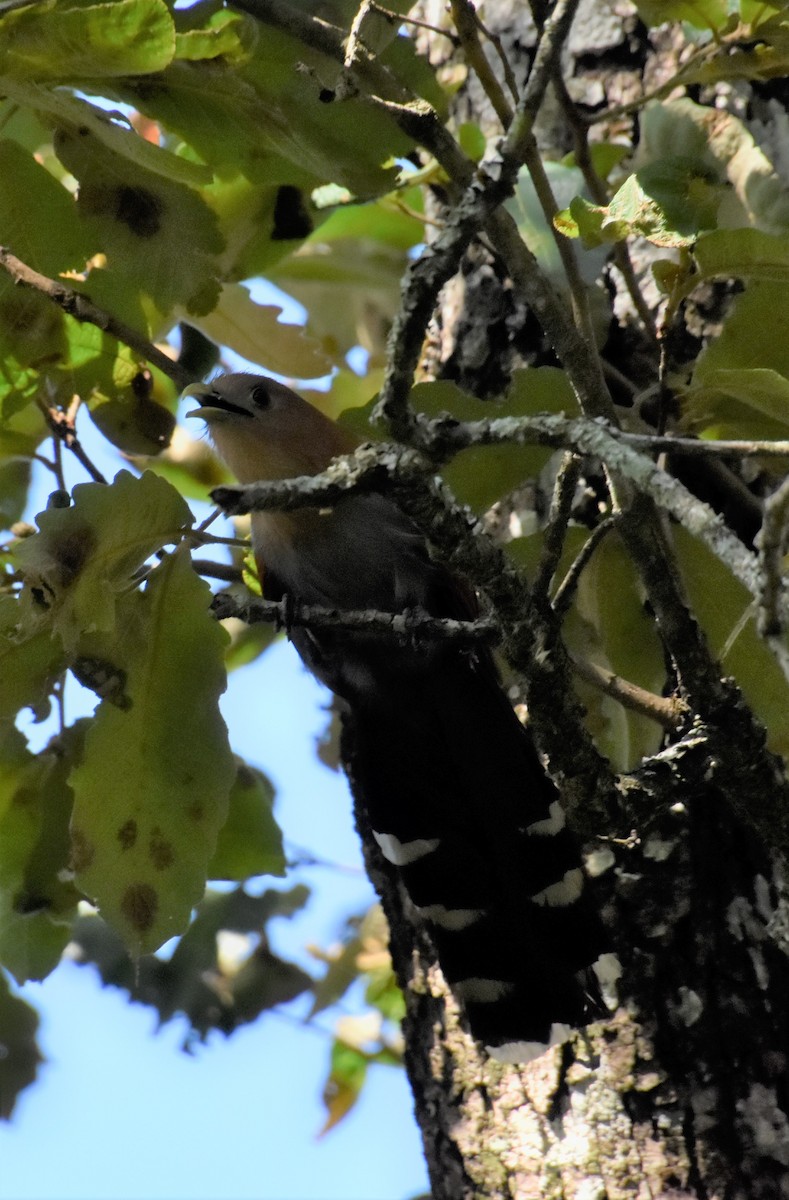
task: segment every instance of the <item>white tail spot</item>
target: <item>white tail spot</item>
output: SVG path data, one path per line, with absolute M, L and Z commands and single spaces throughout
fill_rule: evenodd
M 554 883 L 531 897 L 534 903 L 551 907 L 557 907 L 571 904 L 581 896 L 584 882 L 582 869 L 575 868 L 566 872 L 561 881 Z
M 449 909 L 439 904 L 416 908 L 422 918 L 431 922 L 441 928 L 451 931 L 458 931 L 464 929 L 473 924 L 484 915 L 484 910 L 476 909 Z
M 552 802 L 549 808 L 549 816 L 533 823 L 526 828 L 526 833 L 530 835 L 545 836 L 552 836 L 558 834 L 566 826 L 565 812 L 558 800 Z
M 468 1003 L 493 1003 L 510 993 L 514 988 L 514 984 L 508 981 L 489 979 L 478 977 L 471 977 L 453 985 L 453 991 L 464 1001 Z
M 411 863 L 434 851 L 440 845 L 440 839 L 417 839 L 407 842 L 403 842 L 394 835 L 373 831 L 373 835 L 385 858 L 394 865 L 401 867 Z

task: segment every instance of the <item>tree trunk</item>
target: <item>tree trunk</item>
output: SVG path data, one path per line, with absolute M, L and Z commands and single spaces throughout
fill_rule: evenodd
M 606 990 L 611 1014 L 524 1068 L 492 1062 L 465 1032 L 461 1015 L 438 970 L 426 933 L 411 921 L 402 889 L 372 843 L 359 806 L 369 865 L 390 922 L 392 955 L 407 999 L 407 1062 L 435 1200 L 487 1197 L 617 1200 L 626 1197 L 684 1197 L 758 1200 L 789 1195 L 789 1100 L 786 1077 L 789 1019 L 789 917 L 782 866 L 752 827 L 749 814 L 772 805 L 783 826 L 787 790 L 781 765 L 765 750 L 764 739 L 734 687 L 725 684 L 713 663 L 714 694 L 701 695 L 677 672 L 689 709 L 683 729 L 660 753 L 626 777 L 610 778 L 603 806 L 599 804 L 600 779 L 587 779 L 589 804 L 580 803 L 576 748 L 586 736 L 580 727 L 551 729 L 551 688 L 563 685 L 562 671 L 551 675 L 537 658 L 526 684 L 532 722 L 554 778 L 572 794 L 571 818 L 587 845 L 587 865 L 622 971 Z M 555 361 L 547 337 L 483 244 L 473 243 L 457 276 L 444 288 L 422 359 L 425 378 L 448 377 L 479 397 L 500 392 L 514 367 Z M 572 99 L 593 105 L 626 103 L 662 80 L 675 68 L 679 31 L 669 26 L 650 38 L 628 3 L 583 0 L 563 55 L 563 74 Z M 622 292 L 605 352 L 642 386 L 656 383 L 657 364 L 614 272 L 610 283 Z M 489 0 L 484 11 L 485 25 L 499 35 L 520 85 L 526 76 L 536 28 L 522 0 Z M 673 614 L 702 661 L 707 649 L 684 605 L 681 588 L 657 600 L 636 538 L 628 543 L 665 634 Z M 555 90 L 539 115 L 538 138 L 546 156 L 555 158 L 572 149 L 571 133 Z M 456 98 L 458 118 L 490 126 L 493 114 L 476 81 L 469 81 Z M 419 35 L 435 63 L 451 60 L 449 41 L 423 31 Z M 443 4 L 427 0 L 419 14 L 431 25 L 442 25 Z M 348 730 L 344 753 L 353 774 L 353 730 Z M 540 963 L 534 963 L 534 987 L 540 987 Z M 698 317 L 698 336 L 710 328 Z

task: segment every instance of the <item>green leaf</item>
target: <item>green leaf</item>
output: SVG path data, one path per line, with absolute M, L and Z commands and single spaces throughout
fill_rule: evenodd
M 17 634 L 17 627 L 21 618 L 20 601 L 10 596 L 0 596 L 0 720 L 10 718 L 29 705 L 38 714 L 48 712 L 48 699 L 53 682 L 65 668 L 66 657 L 59 639 L 53 638 L 49 629 L 40 630 L 27 637 Z
M 643 21 L 649 25 L 659 25 L 669 21 L 684 21 L 701 30 L 721 31 L 729 24 L 731 17 L 727 0 L 636 0 L 635 5 Z
M 70 130 L 73 136 L 89 139 L 95 144 L 99 144 L 104 152 L 124 162 L 126 175 L 134 168 L 175 183 L 194 184 L 209 183 L 213 173 L 208 167 L 172 153 L 148 141 L 125 126 L 114 122 L 105 110 L 97 107 L 82 98 L 72 96 L 61 90 L 54 91 L 31 82 L 6 77 L 0 79 L 0 90 L 11 100 L 49 118 L 64 129 Z
M 569 209 L 557 215 L 555 222 L 558 229 L 567 236 L 583 238 L 584 244 L 592 247 L 621 240 L 628 236 L 641 236 L 657 245 L 676 248 L 693 244 L 701 231 L 715 227 L 721 197 L 720 188 L 698 172 L 695 161 L 676 159 L 662 161 L 643 168 L 624 182 L 607 206 L 593 205 L 579 197 L 572 201 Z
M 247 289 L 237 284 L 223 286 L 217 305 L 208 315 L 190 319 L 193 325 L 218 344 L 228 346 L 247 359 L 277 374 L 298 378 L 315 378 L 327 374 L 331 368 L 331 362 L 322 352 L 318 343 L 307 335 L 301 326 L 278 322 L 282 309 L 276 306 L 258 304 L 251 298 Z
M 226 667 L 229 673 L 258 659 L 279 635 L 273 624 L 268 622 L 260 622 L 250 625 L 232 618 L 221 622 L 231 638 L 225 657 Z M 260 594 L 259 585 L 256 594 Z
M 128 593 L 119 604 L 120 623 L 114 637 L 84 638 L 81 649 L 98 660 L 105 659 L 124 680 L 123 695 L 101 703 L 86 739 L 84 761 L 71 776 L 75 800 L 72 834 L 79 887 L 96 900 L 104 917 L 119 931 L 134 954 L 152 950 L 187 926 L 190 910 L 203 893 L 209 863 L 215 851 L 218 833 L 226 818 L 235 768 L 217 701 L 226 684 L 222 660 L 226 636 L 208 612 L 209 589 L 193 572 L 184 549 L 166 558 L 152 574 L 144 592 Z
M 319 338 L 326 353 L 340 360 L 356 345 L 363 345 L 376 365 L 385 358 L 387 333 L 399 305 L 401 277 L 408 261 L 404 251 L 361 238 L 338 239 L 324 244 L 321 240 L 322 227 L 304 245 L 298 254 L 281 261 L 269 273 L 269 279 L 300 302 L 309 312 L 309 331 Z
M 789 379 L 773 370 L 755 368 L 738 370 L 710 369 L 704 372 L 704 385 L 690 389 L 683 397 L 683 423 L 703 431 L 710 438 L 757 439 L 786 438 L 789 428 Z
M 720 226 L 725 230 L 756 229 L 775 235 L 789 231 L 789 189 L 745 123 L 732 113 L 697 104 L 684 97 L 665 104 L 650 102 L 641 117 L 639 143 L 635 156 L 638 179 L 650 181 L 642 172 L 657 172 L 657 189 L 651 182 L 647 189 L 665 209 L 669 223 L 678 231 L 690 233 Z M 667 164 L 676 178 L 660 179 Z
M 311 1018 L 338 1002 L 345 994 L 361 973 L 358 960 L 361 949 L 361 940 L 357 933 L 338 950 L 333 947 L 327 952 L 311 947 L 311 953 L 325 963 L 327 968 L 323 976 L 313 986 L 313 1003 L 309 1014 Z M 348 921 L 349 929 L 355 929 L 359 922 Z
M 242 881 L 258 875 L 267 874 L 283 877 L 287 871 L 282 842 L 282 833 L 273 816 L 274 789 L 267 777 L 260 771 L 236 759 L 236 778 L 230 793 L 228 816 L 220 831 L 215 852 L 208 869 L 210 879 Z
M 774 657 L 756 631 L 751 594 L 706 547 L 680 526 L 673 526 L 672 535 L 691 605 L 709 641 L 711 652 L 720 659 L 723 671 L 735 679 L 756 716 L 766 726 L 769 749 L 789 758 L 789 685 Z M 750 608 L 753 615 L 743 623 L 743 616 Z
M 91 241 L 106 255 L 107 268 L 90 272 L 89 294 L 115 314 L 128 315 L 128 307 L 150 300 L 161 314 L 170 314 L 175 305 L 183 305 L 189 312 L 204 313 L 212 309 L 219 295 L 216 256 L 224 246 L 214 214 L 196 192 L 182 183 L 165 177 L 99 143 L 88 129 L 62 129 L 54 139 L 59 158 L 80 182 L 77 207 Z M 117 289 L 122 295 L 104 299 L 95 284 L 103 277 L 104 289 Z M 131 323 L 139 323 L 133 306 Z M 141 137 L 135 140 L 150 147 Z
M 689 389 L 683 399 L 683 423 L 709 436 L 785 438 L 789 407 L 789 314 L 784 303 L 785 285 L 778 283 L 753 282 L 737 297 L 720 334 L 709 342 L 698 358 Z
M 40 1063 L 44 1061 L 36 1041 L 39 1019 L 34 1009 L 11 991 L 4 975 L 0 971 L 0 1041 L 5 1049 L 0 1059 L 0 1119 L 7 1121 L 11 1118 L 18 1097 L 21 1091 L 35 1081 Z
M 556 286 L 567 292 L 568 284 L 554 234 L 544 213 L 528 171 L 524 167 L 519 174 L 514 196 L 506 205 L 517 222 L 520 233 L 527 245 Z M 546 161 L 544 165 L 555 199 L 560 207 L 570 204 L 573 197 L 578 197 L 586 188 L 580 169 Z M 579 254 L 579 267 L 582 278 L 590 289 L 600 275 L 607 255 L 591 247 Z
M 596 173 L 603 179 L 607 179 L 613 169 L 632 152 L 632 147 L 628 145 L 614 142 L 598 142 L 589 145 L 588 150 L 592 165 Z M 562 161 L 562 165 L 573 168 L 577 167 L 577 161 L 575 153 L 569 153 Z
M 368 1003 L 377 1009 L 385 1019 L 399 1024 L 404 1018 L 406 1013 L 405 999 L 390 963 L 388 967 L 380 968 L 371 974 L 365 993 L 365 997 Z
M 465 154 L 475 162 L 480 162 L 484 155 L 487 147 L 487 141 L 485 135 L 477 124 L 469 122 L 462 122 L 459 127 L 457 133 L 458 141 Z
M 195 155 L 224 177 L 238 171 L 253 184 L 264 184 L 267 188 L 284 183 L 310 188 L 322 180 L 291 162 L 277 151 L 268 136 L 268 112 L 253 86 L 240 76 L 235 63 L 226 63 L 220 58 L 203 61 L 176 61 L 158 77 L 156 89 L 149 88 L 145 79 L 137 80 L 131 77 L 116 83 L 114 89 L 121 99 L 181 138 L 191 151 L 190 159 L 178 159 L 199 171 L 200 177 L 193 182 L 209 182 L 209 170 L 192 162 Z
M 269 25 L 262 36 L 239 35 L 245 51 L 228 62 L 221 57 L 173 63 L 158 76 L 155 90 L 129 77 L 116 89 L 120 97 L 183 138 L 193 152 L 216 169 L 233 168 L 254 183 L 288 184 L 309 189 L 333 181 L 361 198 L 378 195 L 391 189 L 396 171 L 389 161 L 408 152 L 411 144 L 388 115 L 353 97 L 338 103 L 324 103 L 338 77 L 338 64 Z M 427 91 L 430 78 L 403 38 L 404 49 L 390 50 L 412 72 L 420 73 L 419 87 Z
M 581 576 L 573 607 L 565 620 L 563 632 L 572 654 L 601 667 L 657 696 L 662 695 L 666 679 L 664 652 L 651 617 L 645 610 L 639 578 L 617 535 L 609 535 L 599 544 Z M 575 684 L 586 710 L 585 721 L 597 744 L 618 771 L 630 770 L 646 756 L 658 752 L 664 732 L 657 723 L 622 706 L 619 702 L 577 679 Z M 557 583 L 590 536 L 588 530 L 570 528 Z
M 27 151 L 13 140 L 4 137 L 0 142 L 0 225 L 3 231 L 3 242 L 27 264 L 48 276 L 70 269 L 83 267 L 86 259 L 93 248 L 80 222 L 73 196 Z
M 11 456 L 0 462 L 0 529 L 8 529 L 19 521 L 26 507 L 31 476 L 31 463 L 29 457 Z
M 309 235 L 320 218 L 314 205 L 304 191 L 292 185 L 275 182 L 252 183 L 240 176 L 219 178 L 202 192 L 203 197 L 217 215 L 221 234 L 226 245 L 218 257 L 222 278 L 227 281 L 238 281 L 266 273 L 272 265 L 292 253 L 302 240 Z
M 351 1110 L 358 1099 L 367 1076 L 368 1064 L 368 1055 L 338 1039 L 334 1043 L 332 1048 L 330 1073 L 324 1089 L 323 1100 L 327 1112 L 327 1116 L 318 1136 L 323 1136 L 338 1124 Z
M 754 229 L 741 228 L 733 230 L 719 230 L 708 233 L 699 238 L 694 247 L 694 259 L 700 276 L 705 279 L 719 277 L 738 277 L 785 283 L 789 277 L 789 236 L 776 236 Z
M 515 371 L 507 395 L 498 402 L 481 401 L 462 392 L 456 385 L 444 381 L 417 385 L 412 393 L 414 407 L 432 418 L 446 411 L 460 420 L 474 420 L 513 416 L 528 416 L 540 412 L 565 413 L 570 415 L 577 411 L 577 402 L 565 373 L 557 368 L 543 367 Z M 475 511 L 485 511 L 498 499 L 526 480 L 539 474 L 553 451 L 533 445 L 502 444 L 490 446 L 475 446 L 463 451 L 443 470 L 444 477 L 461 503 L 469 504 Z
M 131 1000 L 154 1007 L 162 1024 L 183 1011 L 195 1033 L 203 1039 L 214 1028 L 228 1035 L 241 1023 L 254 1019 L 262 1009 L 290 1000 L 309 988 L 311 979 L 303 970 L 265 951 L 268 921 L 277 916 L 290 916 L 301 908 L 310 893 L 303 886 L 281 894 L 270 890 L 257 897 L 247 895 L 242 888 L 223 894 L 209 892 L 197 907 L 195 918 L 168 961 L 150 954 L 134 960 L 117 934 L 98 916 L 83 917 L 76 922 L 71 942 L 79 948 L 79 962 L 95 964 L 105 985 L 126 989 Z M 225 930 L 252 936 L 234 939 L 241 952 L 231 956 L 222 950 L 222 934 Z M 246 969 L 250 960 L 256 960 L 250 971 Z
M 126 471 L 120 471 L 111 485 L 92 483 L 76 485 L 73 492 L 74 504 L 68 508 L 50 508 L 36 517 L 40 532 L 19 545 L 18 556 L 25 579 L 23 632 L 34 632 L 43 625 L 59 635 L 67 649 L 74 649 L 81 636 L 90 631 L 111 632 L 115 626 L 115 610 L 118 597 L 129 586 L 135 572 L 149 556 L 164 545 L 177 542 L 185 525 L 191 524 L 191 515 L 183 499 L 168 483 L 147 471 L 139 480 Z
M 0 142 L 0 224 L 4 243 L 27 264 L 48 276 L 70 269 L 83 267 L 89 251 L 89 242 L 80 223 L 73 198 L 33 156 L 13 140 L 4 137 Z M 4 272 L 0 282 L 0 353 L 4 366 L 0 381 L 0 401 L 3 423 L 18 412 L 23 401 L 34 393 L 36 378 L 24 369 L 57 360 L 65 351 L 63 314 L 51 301 L 31 290 L 20 290 Z M 42 426 L 42 416 L 37 411 L 31 418 L 35 425 Z
M 56 966 L 69 939 L 71 925 L 80 896 L 68 878 L 66 870 L 69 862 L 69 823 L 73 798 L 66 777 L 81 751 L 82 726 L 69 730 L 37 757 L 29 753 L 21 736 L 11 727 L 1 727 L 0 752 L 0 960 L 20 983 L 28 979 L 41 980 Z
M 227 59 L 237 57 L 249 42 L 250 23 L 241 15 L 223 9 L 210 11 L 204 24 L 198 23 L 209 6 L 198 3 L 185 10 L 174 13 L 177 22 L 175 42 L 175 59 L 192 61 L 221 58 Z M 188 21 L 189 27 L 184 27 Z
M 42 413 L 33 400 L 39 389 L 39 381 L 35 372 L 24 368 L 9 356 L 5 361 L 4 377 L 0 375 L 0 454 L 4 456 L 22 456 L 30 459 L 49 431 Z M 2 328 L 3 306 L 0 301 L 0 329 Z M 16 310 L 16 317 L 20 318 L 19 309 L 26 310 L 23 302 Z
M 423 210 L 421 188 L 409 187 L 404 191 L 362 204 L 348 203 L 336 208 L 310 239 L 323 246 L 348 239 L 362 239 L 406 252 L 423 239 L 425 227 L 415 214 L 420 214 Z M 402 200 L 405 210 L 397 202 Z
M 388 115 L 356 98 L 344 98 L 341 104 L 325 102 L 325 92 L 335 84 L 338 74 L 337 64 L 274 27 L 266 27 L 266 38 L 259 38 L 253 53 L 239 73 L 240 78 L 252 86 L 263 109 L 265 136 L 278 154 L 314 177 L 317 182 L 332 182 L 342 185 L 361 198 L 374 196 L 390 190 L 395 177 L 395 168 L 382 166 L 389 161 L 407 154 L 412 145 Z M 295 62 L 303 62 L 310 70 L 294 70 Z M 317 80 L 326 80 L 322 88 Z M 388 54 L 396 53 L 390 45 Z
M 45 0 L 8 11 L 0 20 L 0 74 L 8 74 L 26 80 L 70 80 L 154 73 L 163 70 L 171 60 L 175 47 L 175 33 L 171 16 L 163 0 L 124 0 L 86 5 L 65 3 L 61 0 Z

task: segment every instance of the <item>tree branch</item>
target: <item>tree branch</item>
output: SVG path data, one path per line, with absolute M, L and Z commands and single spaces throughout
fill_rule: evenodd
M 0 245 L 0 265 L 17 285 L 27 287 L 43 295 L 78 322 L 91 324 L 118 340 L 170 378 L 181 391 L 193 381 L 192 375 L 134 329 L 99 307 L 93 304 L 87 296 L 41 274 L 24 263 L 7 248 Z
M 418 608 L 399 613 L 392 613 L 375 610 L 341 610 L 318 605 L 307 605 L 295 603 L 287 596 L 280 601 L 271 601 L 254 598 L 241 600 L 228 593 L 220 593 L 213 598 L 212 609 L 217 619 L 237 618 L 250 624 L 270 623 L 287 630 L 295 627 L 332 628 L 388 634 L 405 641 L 455 641 L 472 643 L 494 643 L 501 640 L 500 630 L 494 622 L 481 618 L 472 622 L 433 617 Z
M 622 706 L 654 720 L 664 728 L 673 732 L 687 722 L 689 711 L 684 703 L 677 698 L 666 698 L 658 696 L 622 678 L 610 670 L 590 661 L 570 656 L 570 662 L 573 670 L 582 678 L 592 685 L 618 701 Z
M 629 481 L 700 539 L 757 598 L 761 592 L 756 558 L 727 527 L 721 517 L 651 459 L 630 448 L 628 437 L 598 421 L 549 414 L 527 418 L 497 418 L 475 422 L 459 422 L 451 418 L 420 422 L 423 443 L 429 448 L 430 459 L 414 450 L 387 443 L 361 446 L 355 453 L 336 459 L 326 472 L 314 477 L 214 489 L 211 499 L 231 515 L 268 509 L 287 510 L 333 504 L 350 492 L 391 490 L 396 485 L 401 504 L 409 486 L 418 485 L 437 463 L 446 462 L 463 449 L 473 446 L 518 442 L 568 449 L 604 462 L 607 467 Z M 789 602 L 783 597 L 781 611 L 789 621 Z M 472 571 L 471 578 L 481 587 Z

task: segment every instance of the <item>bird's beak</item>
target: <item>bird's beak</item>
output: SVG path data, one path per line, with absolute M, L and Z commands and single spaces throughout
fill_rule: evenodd
M 207 422 L 225 413 L 223 409 L 210 403 L 210 399 L 216 395 L 210 385 L 199 383 L 195 383 L 186 387 L 181 394 L 180 399 L 194 399 L 198 401 L 198 407 L 189 411 L 184 415 L 188 418 L 198 418 Z

